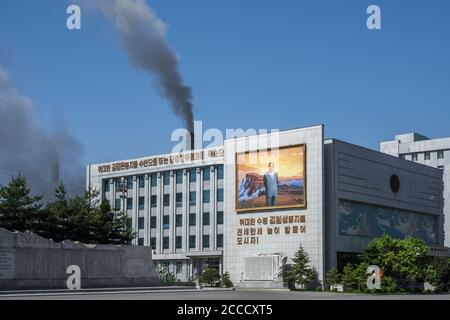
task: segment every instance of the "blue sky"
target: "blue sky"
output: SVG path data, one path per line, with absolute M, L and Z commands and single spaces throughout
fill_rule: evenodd
M 450 137 L 450 0 L 418 1 L 344 0 L 338 1 L 198 0 L 192 1 L 156 0 L 148 2 L 168 27 L 167 39 L 180 58 L 180 68 L 186 84 L 193 88 L 194 118 L 203 121 L 203 128 L 276 128 L 283 129 L 325 123 L 325 135 L 378 150 L 379 141 L 392 139 L 396 133 L 416 131 L 431 137 Z M 45 128 L 50 131 L 63 120 L 85 147 L 84 162 L 100 162 L 169 152 L 173 145 L 170 139 L 171 132 L 183 124 L 173 115 L 167 102 L 160 97 L 149 75 L 131 65 L 120 43 L 112 24 L 100 14 L 82 7 L 82 31 L 70 31 L 65 28 L 67 1 L 49 0 L 3 0 L 0 5 L 0 63 L 8 72 L 16 88 L 34 101 L 36 116 Z M 382 12 L 382 30 L 371 31 L 366 28 L 366 7 L 371 4 L 380 5 Z

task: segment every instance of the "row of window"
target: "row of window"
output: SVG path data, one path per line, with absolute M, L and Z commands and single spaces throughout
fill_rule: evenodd
M 196 206 L 196 191 L 190 191 L 189 194 L 189 206 Z M 176 207 L 182 207 L 183 195 L 182 193 L 176 193 L 175 197 L 176 203 Z M 223 202 L 224 196 L 224 192 L 222 188 L 218 188 L 216 196 L 218 202 Z M 210 203 L 210 190 L 203 190 L 203 203 Z M 152 208 L 157 207 L 157 196 L 153 194 L 150 198 L 150 207 Z M 138 202 L 138 210 L 144 210 L 145 202 L 145 197 L 139 197 Z M 170 194 L 163 194 L 163 206 L 170 206 Z M 126 201 L 126 206 L 127 210 L 133 210 L 133 198 L 129 197 Z M 121 204 L 121 199 L 115 199 L 115 208 L 120 210 Z
M 202 247 L 207 250 L 210 246 L 210 235 L 202 235 Z M 196 235 L 189 235 L 189 249 L 196 249 Z M 175 249 L 182 249 L 182 236 L 175 236 Z M 216 243 L 218 248 L 223 248 L 223 234 L 217 234 Z M 163 249 L 169 249 L 169 237 L 163 237 Z M 156 249 L 156 237 L 152 237 L 150 240 L 150 246 L 152 249 Z M 138 245 L 143 246 L 144 244 L 144 238 L 138 238 Z
M 203 212 L 202 217 L 202 226 L 210 226 L 210 212 Z M 163 215 L 163 229 L 169 229 L 170 225 L 170 215 Z M 219 225 L 223 224 L 223 211 L 217 211 L 216 218 L 216 223 Z M 192 212 L 189 216 L 189 226 L 196 226 L 196 214 Z M 175 227 L 182 227 L 182 215 L 178 213 L 175 217 Z M 157 228 L 157 216 L 150 216 L 150 228 Z M 145 219 L 144 217 L 138 217 L 138 229 L 144 229 Z
M 440 150 L 438 151 L 437 152 L 437 159 L 444 159 L 444 150 Z M 424 155 L 424 160 L 431 160 L 431 152 L 429 151 L 423 153 Z M 418 161 L 418 157 L 419 153 L 413 153 L 411 154 L 412 158 L 412 161 Z M 402 158 L 405 159 L 405 155 L 401 155 Z
M 206 167 L 202 168 L 203 176 L 203 181 L 210 181 L 210 167 Z M 175 173 L 176 180 L 176 184 L 181 184 L 183 181 L 183 170 L 176 170 Z M 122 187 L 121 178 L 114 178 L 115 192 L 120 192 Z M 191 168 L 193 169 L 189 169 L 189 182 L 196 182 L 196 168 Z M 170 172 L 162 172 L 163 180 L 163 185 L 170 185 Z M 157 187 L 157 174 L 150 174 L 150 183 L 151 187 Z M 133 176 L 128 176 L 125 180 L 127 189 L 133 189 Z M 223 165 L 217 165 L 217 179 L 223 179 Z M 138 184 L 139 188 L 144 188 L 145 184 L 145 180 L 143 175 L 138 177 Z M 109 192 L 110 188 L 109 179 L 105 179 L 103 183 L 104 192 Z

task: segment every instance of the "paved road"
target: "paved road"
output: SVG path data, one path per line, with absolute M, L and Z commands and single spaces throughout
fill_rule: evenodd
M 234 291 L 205 289 L 201 290 L 190 290 L 140 290 L 89 292 L 73 292 L 42 293 L 0 294 L 0 300 L 6 299 L 11 300 L 71 300 L 450 300 L 450 294 L 422 295 L 410 295 L 406 294 L 390 295 L 375 295 L 353 294 L 334 293 L 324 292 L 294 292 L 278 290 L 238 290 Z

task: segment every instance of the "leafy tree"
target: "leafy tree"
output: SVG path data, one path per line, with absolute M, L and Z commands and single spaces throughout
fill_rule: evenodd
M 324 277 L 324 281 L 325 285 L 329 288 L 333 285 L 341 283 L 342 277 L 337 268 L 332 268 L 326 273 Z
M 222 287 L 229 288 L 233 287 L 233 284 L 230 278 L 230 274 L 228 272 L 224 272 L 226 273 L 223 273 L 220 279 L 220 286 Z
M 201 282 L 204 283 L 208 284 L 212 286 L 216 284 L 216 283 L 220 281 L 220 275 L 219 271 L 215 268 L 213 268 L 209 267 L 204 269 L 201 275 Z
M 443 292 L 447 292 L 449 290 L 450 282 L 450 259 L 443 257 L 432 257 L 430 263 L 427 267 L 425 280 L 435 287 L 437 291 Z
M 301 245 L 297 251 L 292 259 L 294 263 L 285 273 L 284 277 L 284 281 L 288 283 L 294 282 L 299 285 L 304 290 L 307 286 L 309 284 L 316 279 L 318 274 L 316 270 L 310 266 L 310 259 L 305 249 Z
M 157 268 L 157 271 L 160 277 L 160 278 L 163 282 L 168 284 L 176 282 L 176 276 L 165 267 L 161 267 Z
M 0 186 L 0 226 L 11 231 L 18 231 L 23 232 L 32 230 L 38 216 L 39 211 L 42 206 L 41 199 L 42 201 L 42 196 L 30 196 L 31 191 L 26 182 L 26 178 L 20 175 L 12 178 L 10 182 L 7 186 Z

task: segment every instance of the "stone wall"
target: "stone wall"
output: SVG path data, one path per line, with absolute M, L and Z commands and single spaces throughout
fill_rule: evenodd
M 0 227 L 0 290 L 23 289 L 62 289 L 67 288 L 66 281 L 69 276 L 66 272 L 68 266 L 75 265 L 79 266 L 81 271 L 81 288 L 140 286 L 148 286 L 159 285 L 160 281 L 152 262 L 151 251 L 150 247 L 121 245 L 89 245 L 68 241 L 57 243 L 34 234 L 10 232 Z

